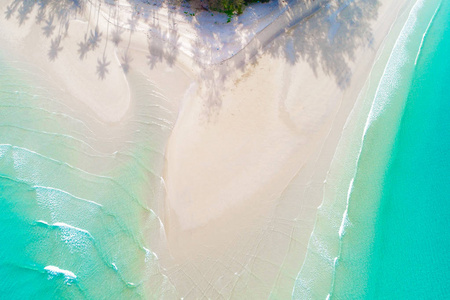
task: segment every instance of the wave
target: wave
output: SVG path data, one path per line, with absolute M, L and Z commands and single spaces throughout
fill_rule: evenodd
M 339 238 L 342 239 L 342 238 L 345 233 L 345 229 L 349 224 L 350 222 L 348 216 L 348 209 L 349 205 L 350 197 L 352 193 L 354 185 L 354 176 L 351 180 L 348 190 L 347 195 L 346 202 L 346 206 L 341 223 L 339 230 Z
M 95 205 L 96 206 L 100 207 L 104 206 L 94 201 L 78 197 L 68 192 L 57 188 L 44 186 L 43 186 L 36 185 L 32 187 L 37 190 L 56 191 L 56 192 L 64 194 L 70 197 L 70 198 L 84 202 Z
M 45 160 L 50 164 L 63 167 L 69 170 L 85 176 L 90 179 L 94 179 L 94 181 L 103 181 L 104 183 L 109 182 L 118 188 L 125 195 L 137 205 L 141 208 L 157 217 L 156 213 L 127 189 L 116 178 L 109 176 L 97 174 L 84 170 L 68 163 L 44 155 L 32 150 L 22 147 L 16 146 L 9 144 L 0 144 L 0 159 L 6 155 L 9 151 L 13 161 L 13 166 L 16 173 L 16 177 L 32 185 L 40 185 L 40 175 L 46 172 L 38 172 L 36 169 L 30 170 L 25 166 L 36 165 L 31 162 L 31 157 L 39 157 Z
M 370 109 L 369 114 L 366 120 L 354 168 L 354 172 L 348 187 L 345 210 L 341 221 L 341 225 L 339 229 L 339 247 L 338 254 L 335 258 L 333 266 L 332 284 L 329 295 L 332 296 L 333 294 L 336 276 L 336 267 L 341 255 L 343 239 L 345 233 L 345 229 L 350 223 L 348 212 L 354 187 L 355 178 L 357 178 L 362 154 L 365 144 L 367 134 L 374 121 L 378 119 L 385 111 L 391 102 L 395 100 L 395 95 L 401 89 L 401 85 L 410 78 L 412 74 L 412 70 L 404 70 L 404 66 L 409 66 L 412 59 L 412 53 L 408 50 L 407 46 L 412 36 L 417 28 L 418 20 L 418 14 L 424 6 L 426 0 L 418 0 L 413 6 L 403 27 L 395 43 L 388 60 L 375 93 L 375 96 Z
M 164 153 L 164 145 L 160 146 L 160 136 L 173 127 L 166 99 L 155 92 L 149 95 L 161 98 L 154 104 L 148 101 L 149 94 L 145 90 L 135 109 L 141 113 L 124 121 L 124 128 L 118 136 L 104 133 L 106 126 L 88 113 L 81 120 L 62 112 L 70 112 L 76 117 L 79 112 L 54 98 L 48 99 L 40 94 L 34 83 L 19 85 L 20 80 L 7 76 L 0 76 L 1 86 L 0 95 L 3 111 L 0 115 L 7 117 L 0 126 L 3 138 L 0 144 L 0 196 L 6 196 L 5 203 L 16 209 L 24 223 L 17 230 L 25 230 L 36 246 L 29 249 L 28 266 L 20 266 L 40 273 L 59 286 L 64 281 L 80 289 L 86 284 L 90 287 L 96 277 L 105 275 L 104 281 L 115 285 L 113 290 L 129 295 L 139 295 L 144 285 L 151 281 L 168 281 L 159 269 L 157 255 L 151 251 L 144 231 L 155 224 L 164 226 L 147 199 L 156 199 L 151 180 L 163 181 L 156 171 Z M 107 161 L 111 167 L 97 169 L 89 164 L 89 159 L 98 157 Z M 95 298 L 86 289 L 86 298 Z M 110 142 L 114 147 L 102 147 Z M 13 247 L 7 245 L 7 250 L 15 251 Z M 122 292 L 130 288 L 132 293 Z M 149 117 L 151 122 L 143 124 Z M 95 269 L 88 267 L 95 264 Z M 123 142 L 119 147 L 117 141 Z
M 62 275 L 66 278 L 65 283 L 70 285 L 71 283 L 77 279 L 77 276 L 72 272 L 68 270 L 60 269 L 61 268 L 54 266 L 50 265 L 43 268 L 49 273 L 49 274 L 55 276 Z
M 442 2 L 441 1 L 438 7 L 437 7 L 433 16 L 430 21 L 424 34 L 423 35 L 419 49 L 418 54 L 417 52 L 416 58 L 414 64 L 415 65 L 417 65 L 418 60 L 422 50 L 424 42 L 428 34 L 430 28 L 434 21 L 435 17 L 439 11 L 441 7 Z
M 411 36 L 416 28 L 417 22 L 417 15 L 424 5 L 425 0 L 418 0 L 414 5 L 405 23 L 395 44 L 385 68 L 376 92 L 375 97 L 364 128 L 363 139 L 372 123 L 380 116 L 386 107 L 393 98 L 393 94 L 399 87 L 402 76 L 401 68 L 407 63 L 410 58 L 410 54 L 407 50 L 406 46 L 410 36 Z
M 349 184 L 348 189 L 345 209 L 339 230 L 339 249 L 338 254 L 335 258 L 333 266 L 332 284 L 329 296 L 333 295 L 336 276 L 336 267 L 341 255 L 343 239 L 345 233 L 345 229 L 350 223 L 348 211 L 354 187 L 355 178 L 357 178 L 362 154 L 369 129 L 373 124 L 385 111 L 391 102 L 395 100 L 395 95 L 400 90 L 403 83 L 410 80 L 422 46 L 424 38 L 440 6 L 440 2 L 425 31 L 413 66 L 411 63 L 413 55 L 407 47 L 413 35 L 417 29 L 418 21 L 418 14 L 424 7 L 426 0 L 417 0 L 410 12 L 406 21 L 395 43 L 386 65 L 375 93 L 375 96 L 366 121 L 362 135 L 359 149 L 354 169 L 354 174 Z M 412 66 L 411 70 L 404 70 L 405 66 Z M 406 101 L 406 97 L 402 100 Z
M 17 184 L 23 184 L 27 186 L 27 189 L 35 190 L 37 203 L 43 208 L 47 208 L 54 221 L 59 219 L 65 215 L 58 212 L 60 211 L 53 208 L 60 207 L 64 203 L 65 208 L 74 200 L 81 204 L 90 205 L 79 207 L 85 214 L 88 212 L 95 214 L 104 215 L 108 218 L 112 218 L 114 224 L 120 228 L 121 232 L 132 239 L 135 245 L 145 252 L 145 260 L 149 261 L 153 255 L 157 259 L 156 254 L 143 246 L 141 241 L 134 235 L 130 229 L 121 219 L 118 215 L 107 209 L 102 205 L 94 201 L 78 197 L 66 191 L 57 188 L 44 186 L 33 185 L 26 181 L 1 174 L 0 175 L 0 179 L 5 179 L 13 182 Z M 61 222 L 56 222 L 52 225 L 47 222 L 39 219 L 35 224 L 40 224 L 52 227 L 58 227 L 69 229 L 73 227 L 72 229 L 77 229 L 74 227 Z M 91 212 L 92 209 L 100 209 L 101 213 Z M 90 235 L 95 245 L 95 240 L 90 233 L 86 231 Z M 160 226 L 163 227 L 162 222 L 158 219 Z M 80 232 L 85 230 L 78 228 Z M 74 208 L 72 206 L 72 213 Z
M 65 231 L 69 230 L 70 231 L 74 231 L 88 236 L 93 239 L 94 239 L 90 232 L 84 229 L 79 228 L 62 222 L 56 222 L 52 224 L 49 224 L 48 222 L 41 220 L 37 220 L 36 223 L 38 223 L 51 227 L 55 227 L 61 229 Z
M 341 256 L 343 239 L 346 233 L 346 228 L 351 224 L 351 220 L 349 216 L 349 208 L 351 204 L 351 200 L 355 187 L 355 182 L 361 162 L 361 158 L 369 129 L 373 124 L 386 110 L 395 98 L 394 96 L 405 91 L 405 86 L 409 86 L 409 80 L 411 79 L 414 68 L 414 60 L 415 56 L 408 47 L 411 41 L 416 42 L 412 38 L 417 32 L 417 27 L 419 23 L 419 15 L 428 0 L 417 0 L 410 11 L 406 20 L 396 40 L 387 60 L 373 97 L 368 115 L 365 121 L 361 136 L 350 170 L 353 170 L 350 180 L 345 185 L 347 188 L 346 199 L 342 206 L 344 207 L 339 224 L 335 227 L 329 223 L 334 223 L 334 218 L 335 211 L 330 212 L 324 203 L 326 199 L 325 197 L 320 206 L 321 210 L 316 220 L 316 225 L 310 239 L 308 246 L 308 253 L 302 268 L 297 277 L 294 289 L 293 288 L 292 298 L 303 297 L 317 297 L 313 288 L 319 287 L 320 283 L 314 283 L 315 277 L 318 281 L 327 282 L 328 292 L 325 294 L 328 299 L 332 298 L 335 287 L 336 271 Z M 330 239 L 330 233 L 325 234 L 317 223 L 319 218 L 328 218 L 328 225 L 333 230 L 337 227 L 337 255 L 330 259 L 328 250 L 324 257 L 322 249 L 328 247 L 333 248 L 333 245 L 318 241 L 320 239 Z M 308 268 L 313 265 L 316 267 L 319 265 L 327 267 L 324 272 L 330 267 L 330 278 L 315 274 L 310 278 L 304 278 L 305 274 L 311 275 Z M 316 244 L 327 245 L 317 249 Z M 320 263 L 314 260 L 318 255 Z M 328 178 L 330 174 L 328 174 L 325 182 L 329 182 Z M 333 206 L 340 206 L 334 202 Z M 313 250 L 315 255 L 310 255 Z M 337 197 L 334 201 L 340 201 Z M 405 67 L 412 68 L 404 70 Z M 311 260 L 308 264 L 307 259 Z M 309 266 L 304 269 L 307 264 Z
M 61 241 L 66 244 L 69 249 L 70 253 L 83 253 L 87 252 L 89 248 L 94 247 L 97 251 L 101 251 L 96 244 L 94 238 L 89 231 L 78 227 L 73 226 L 63 222 L 56 222 L 52 224 L 42 220 L 37 220 L 35 223 L 38 225 L 42 225 L 50 228 L 59 230 L 59 236 Z

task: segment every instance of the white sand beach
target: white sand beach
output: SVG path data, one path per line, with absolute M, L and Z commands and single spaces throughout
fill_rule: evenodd
M 148 229 L 150 246 L 156 257 L 156 267 L 174 292 L 169 298 L 231 298 L 242 299 L 289 298 L 306 253 L 327 173 L 346 121 L 369 74 L 375 58 L 398 15 L 411 9 L 411 1 L 375 0 L 336 1 L 320 0 L 274 1 L 252 5 L 228 23 L 226 14 L 195 10 L 158 1 L 144 4 L 137 0 L 99 1 L 40 1 L 1 1 L 0 38 L 4 53 L 41 71 L 59 90 L 75 116 L 92 115 L 108 129 L 91 123 L 98 136 L 125 136 L 112 143 L 97 142 L 99 149 L 113 153 L 129 140 L 125 129 L 132 114 L 139 114 L 136 95 L 139 91 L 132 88 L 143 78 L 154 85 L 174 119 L 165 121 L 171 134 L 158 139 L 165 157 L 154 171 L 163 185 L 162 193 L 142 195 L 163 226 Z M 95 172 L 102 166 L 80 162 L 88 170 Z M 147 294 L 152 295 L 150 283 Z

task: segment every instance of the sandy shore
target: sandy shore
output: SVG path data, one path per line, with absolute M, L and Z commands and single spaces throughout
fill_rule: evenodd
M 50 1 L 45 5 L 20 1 L 3 1 L 0 8 L 4 15 L 0 20 L 0 35 L 10 53 L 44 71 L 62 91 L 72 107 L 77 107 L 77 114 L 89 113 L 110 126 L 110 135 L 135 112 L 132 84 L 135 76 L 143 76 L 156 85 L 177 117 L 169 139 L 161 141 L 166 149 L 163 169 L 158 170 L 165 192 L 155 208 L 164 228 L 154 249 L 159 259 L 156 263 L 181 298 L 289 298 L 302 263 L 318 207 L 321 203 L 324 180 L 344 125 L 373 64 L 375 56 L 398 14 L 411 8 L 409 1 L 295 1 L 254 5 L 227 24 L 225 15 L 208 12 L 196 12 L 184 7 L 176 8 L 164 3 L 145 5 L 132 1 L 119 0 L 112 4 L 95 2 Z

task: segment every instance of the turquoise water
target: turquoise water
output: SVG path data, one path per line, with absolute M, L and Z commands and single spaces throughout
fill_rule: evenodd
M 450 39 L 450 2 L 437 0 L 418 0 L 407 14 L 398 16 L 402 28 L 394 27 L 384 45 L 345 129 L 326 182 L 323 202 L 319 209 L 314 231 L 309 242 L 307 255 L 293 291 L 293 299 L 440 299 L 449 298 L 450 258 L 446 251 L 449 247 L 448 220 L 450 206 L 448 202 L 450 170 L 449 152 L 450 146 L 448 107 L 450 99 L 446 90 L 450 84 L 449 67 Z
M 149 288 L 153 293 L 146 296 L 157 298 L 162 294 L 170 295 L 171 288 L 158 268 L 155 251 L 156 243 L 149 245 L 152 238 L 159 239 L 154 232 L 159 232 L 158 204 L 154 202 L 161 187 L 160 175 L 163 166 L 164 141 L 170 132 L 170 124 L 158 124 L 154 116 L 168 120 L 173 119 L 154 89 L 153 85 L 145 80 L 130 80 L 137 103 L 135 109 L 141 113 L 125 121 L 120 129 L 101 122 L 88 113 L 79 114 L 76 107 L 68 107 L 60 91 L 37 70 L 27 64 L 5 59 L 6 55 L 0 52 L 0 263 L 0 299 L 141 299 Z M 112 127 L 114 134 L 108 134 Z
M 336 275 L 336 298 L 342 298 L 346 295 L 356 295 L 361 298 L 372 299 L 444 299 L 450 297 L 450 234 L 449 230 L 450 204 L 450 91 L 450 1 L 443 1 L 427 31 L 415 68 L 404 110 L 385 171 L 381 187 L 381 195 L 376 215 L 372 245 L 367 255 L 368 259 L 364 265 L 352 260 L 352 247 L 357 240 L 347 240 L 341 268 Z M 367 275 L 362 279 L 347 273 L 356 270 L 362 269 Z M 373 138 L 383 139 L 383 135 L 378 132 Z M 344 280 L 342 276 L 350 276 L 353 280 Z M 357 205 L 355 198 L 352 205 Z M 364 291 L 359 288 L 365 286 Z M 377 149 L 375 144 L 373 152 Z

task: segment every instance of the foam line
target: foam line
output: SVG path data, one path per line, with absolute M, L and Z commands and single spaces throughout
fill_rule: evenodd
M 77 276 L 72 272 L 67 270 L 61 269 L 60 268 L 55 266 L 50 265 L 43 268 L 50 274 L 56 276 L 61 274 L 62 275 L 68 280 L 76 280 Z
M 424 33 L 421 42 L 418 53 L 417 54 L 414 65 L 417 65 L 417 62 L 420 55 L 423 47 L 424 41 L 433 22 L 436 15 L 440 9 L 441 5 L 442 2 L 441 2 L 435 11 L 435 12 L 430 21 L 425 32 Z

